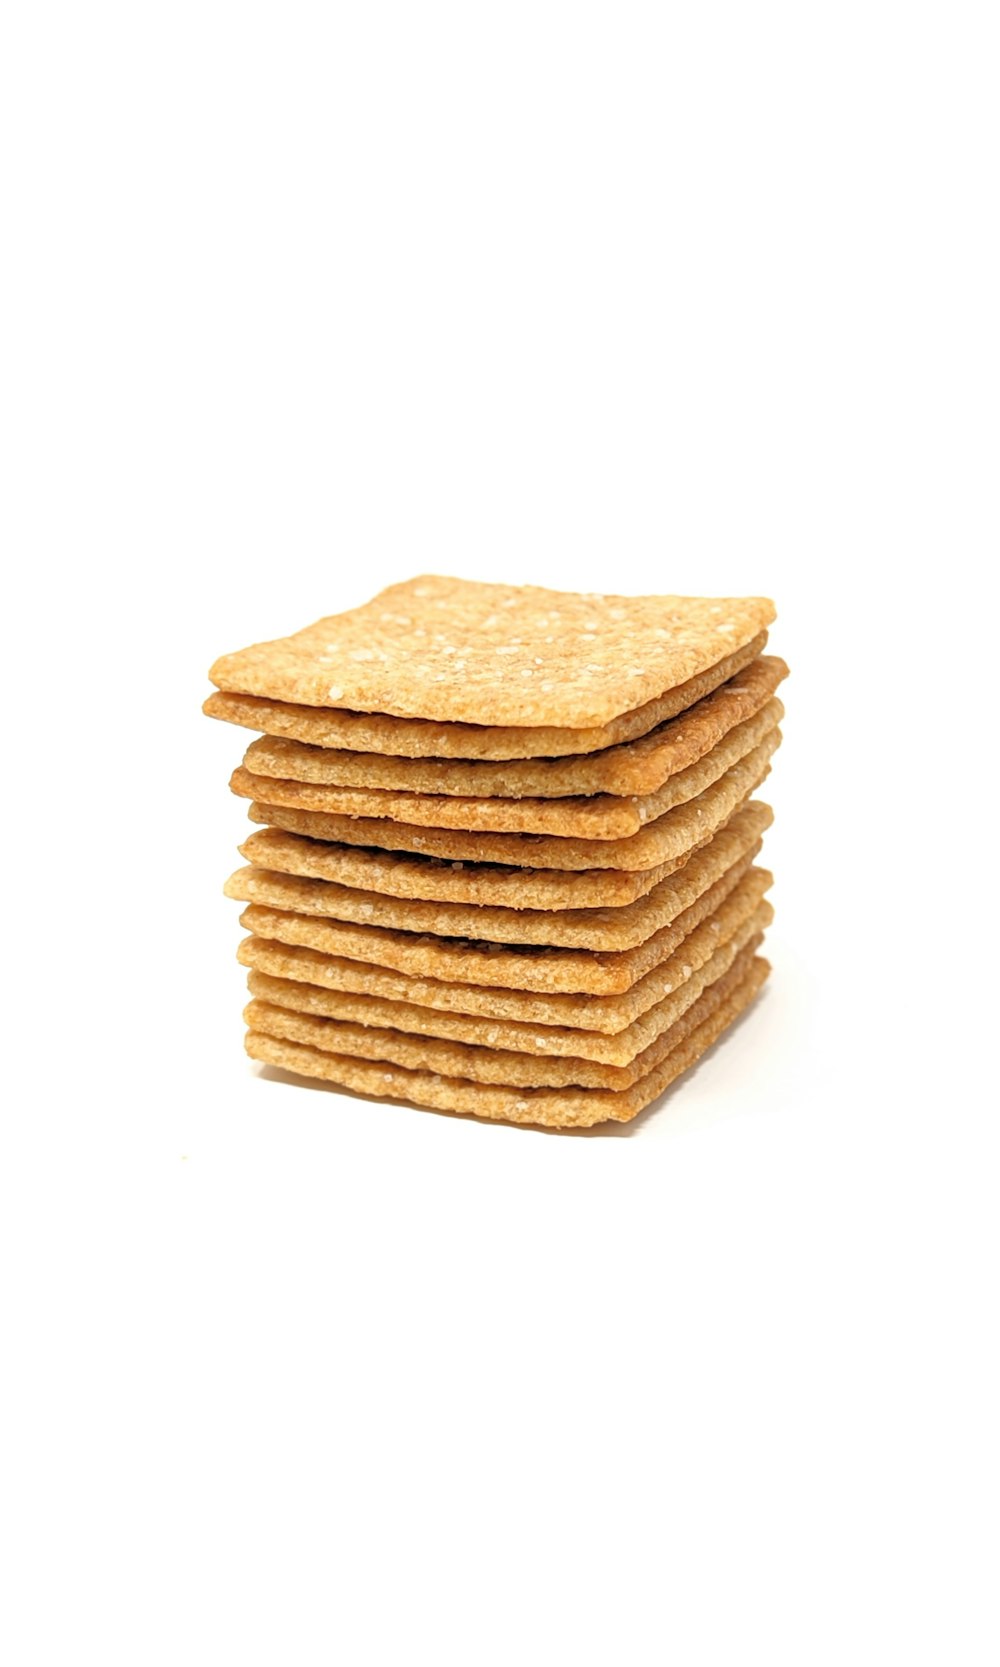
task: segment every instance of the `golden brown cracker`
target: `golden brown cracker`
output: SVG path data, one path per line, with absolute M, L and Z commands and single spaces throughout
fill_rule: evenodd
M 441 1076 L 435 1073 L 353 1059 L 248 1030 L 245 1046 L 251 1058 L 312 1078 L 319 1078 L 370 1097 L 408 1101 L 427 1108 L 517 1123 L 559 1128 L 590 1127 L 605 1121 L 629 1121 L 653 1101 L 710 1047 L 747 1007 L 771 970 L 765 960 L 755 960 L 741 984 L 713 1009 L 699 1023 L 641 1081 L 622 1091 L 581 1088 L 507 1088 Z
M 259 776 L 242 767 L 234 772 L 230 784 L 233 792 L 249 799 L 266 798 L 268 802 L 326 814 L 396 820 L 413 825 L 473 831 L 506 832 L 597 839 L 625 838 L 682 803 L 690 801 L 724 775 L 727 770 L 754 750 L 778 724 L 784 711 L 781 701 L 774 696 L 758 714 L 733 728 L 709 753 L 671 777 L 653 794 L 623 798 L 607 793 L 584 798 L 531 799 L 471 798 L 362 789 L 346 789 Z
M 208 675 L 219 688 L 298 704 L 483 725 L 600 726 L 693 678 L 751 640 L 774 619 L 774 605 L 766 598 L 619 597 L 558 592 L 531 586 L 515 587 L 426 575 L 386 589 L 364 606 L 323 619 L 289 637 L 256 645 L 217 660 Z
M 247 939 L 239 957 L 249 968 L 248 985 L 251 995 L 272 1005 L 303 1013 L 420 1036 L 460 1041 L 486 1048 L 549 1057 L 580 1059 L 626 1068 L 688 1009 L 703 990 L 726 974 L 740 956 L 759 947 L 766 923 L 765 915 L 755 915 L 740 922 L 728 935 L 719 930 L 716 946 L 706 960 L 640 1016 L 614 1034 L 465 1013 L 352 990 L 328 988 L 300 980 L 310 977 L 310 967 L 294 958 L 303 953 L 263 940 Z
M 260 697 L 216 691 L 203 703 L 204 714 L 253 730 L 327 748 L 405 758 L 507 760 L 565 757 L 611 748 L 644 735 L 690 707 L 729 680 L 763 653 L 768 639 L 766 630 L 741 649 L 721 659 L 701 674 L 599 727 L 581 728 L 550 726 L 487 726 L 481 723 L 442 723 L 267 700 Z
M 567 758 L 545 757 L 501 763 L 393 757 L 306 745 L 290 739 L 264 737 L 247 748 L 243 767 L 253 775 L 343 789 L 470 798 L 550 799 L 608 794 L 616 796 L 654 794 L 668 781 L 710 753 L 739 725 L 756 716 L 764 708 L 787 673 L 785 662 L 766 655 L 681 715 L 641 739 L 594 754 Z M 303 808 L 341 810 L 341 805 L 303 802 Z M 398 819 L 417 820 L 404 811 Z
M 626 838 L 606 840 L 524 834 L 476 833 L 372 818 L 328 815 L 255 800 L 248 811 L 251 820 L 317 839 L 471 862 L 567 870 L 613 868 L 629 871 L 646 870 L 684 855 L 706 840 L 767 777 L 772 754 L 780 743 L 781 733 L 777 728 L 770 730 L 760 744 L 697 797 L 680 805 Z
M 281 977 L 441 1010 L 513 1020 L 540 1029 L 554 1027 L 616 1035 L 678 987 L 707 961 L 720 943 L 752 919 L 755 931 L 764 931 L 773 915 L 770 903 L 758 901 L 760 878 L 758 874 L 749 875 L 713 915 L 693 930 L 671 955 L 640 978 L 626 991 L 597 995 L 560 991 L 550 993 L 475 984 L 404 973 L 382 965 L 333 956 L 308 946 L 254 936 L 240 943 L 238 957 L 244 965 Z M 543 1037 L 537 1046 L 543 1050 L 549 1038 Z M 570 1050 L 585 1056 L 585 1048 Z
M 671 955 L 684 938 L 740 885 L 762 896 L 772 879 L 766 870 L 754 870 L 752 879 L 747 875 L 750 859 L 746 855 L 676 918 L 643 943 L 623 951 L 599 952 L 535 945 L 503 945 L 481 940 L 444 938 L 313 917 L 252 904 L 241 915 L 241 924 L 256 936 L 314 949 L 328 955 L 382 966 L 414 976 L 477 984 L 496 990 L 614 994 L 624 992 Z
M 614 870 L 555 871 L 464 862 L 329 843 L 268 827 L 255 832 L 238 848 L 255 866 L 300 874 L 395 897 L 550 910 L 624 906 L 645 895 L 688 860 L 688 852 L 654 868 L 631 873 Z
M 615 1066 L 584 1059 L 517 1052 L 315 1015 L 256 997 L 243 1010 L 247 1027 L 260 1033 L 347 1056 L 385 1062 L 473 1081 L 523 1087 L 589 1087 L 622 1091 L 643 1078 L 745 979 L 759 937 L 742 949 L 728 970 L 706 987 L 701 1001 L 696 996 L 689 1008 L 626 1066 Z
M 622 951 L 642 944 L 693 904 L 708 888 L 738 864 L 748 867 L 760 848 L 760 818 L 745 811 L 736 816 L 677 871 L 666 878 L 647 895 L 626 908 L 565 911 L 524 909 L 419 901 L 353 890 L 326 881 L 252 867 L 239 870 L 226 882 L 225 895 L 242 902 L 260 904 L 268 908 L 411 933 L 521 945 L 546 945 L 594 951 Z
M 688 852 L 654 868 L 631 873 L 613 870 L 556 871 L 459 862 L 425 856 L 326 843 L 274 828 L 263 828 L 252 834 L 238 849 L 254 866 L 324 880 L 351 888 L 400 898 L 548 911 L 622 908 L 647 895 L 667 877 L 681 870 L 694 852 Z M 744 800 L 725 825 L 749 840 L 761 837 L 773 819 L 773 812 L 762 800 Z

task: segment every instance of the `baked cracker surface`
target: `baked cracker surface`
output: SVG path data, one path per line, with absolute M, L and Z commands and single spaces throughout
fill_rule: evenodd
M 767 598 L 624 597 L 557 592 L 531 586 L 514 587 L 427 575 L 391 587 L 360 608 L 325 618 L 291 636 L 253 646 L 217 660 L 208 675 L 220 689 L 299 704 L 485 725 L 597 727 L 693 678 L 758 635 L 774 619 L 774 606 Z
M 626 990 L 604 994 L 559 990 L 551 992 L 463 982 L 332 955 L 300 943 L 289 943 L 280 937 L 250 936 L 239 945 L 238 956 L 242 963 L 267 972 L 332 988 L 363 993 L 461 1013 L 507 1018 L 540 1027 L 555 1026 L 616 1035 L 673 991 L 708 960 L 720 942 L 752 918 L 757 930 L 765 930 L 773 915 L 770 903 L 759 899 L 770 877 L 755 870 L 670 954 Z
M 598 995 L 623 993 L 664 962 L 693 929 L 741 886 L 762 896 L 772 878 L 763 868 L 747 874 L 751 860 L 748 853 L 711 885 L 684 911 L 641 944 L 622 951 L 596 951 L 548 946 L 506 945 L 479 939 L 456 939 L 313 917 L 251 903 L 241 915 L 241 923 L 256 936 L 315 949 L 332 956 L 385 967 L 414 976 L 482 985 L 489 989 Z
M 367 991 L 324 988 L 300 980 L 311 969 L 291 962 L 296 952 L 259 940 L 248 940 L 240 958 L 249 966 L 248 987 L 252 996 L 284 1009 L 418 1036 L 460 1041 L 491 1051 L 516 1052 L 540 1058 L 571 1059 L 576 1066 L 583 1060 L 626 1070 L 681 1017 L 705 989 L 727 973 L 741 955 L 760 944 L 769 915 L 762 911 L 719 933 L 712 953 L 642 1014 L 615 1034 L 587 1031 L 578 1028 L 458 1012 L 385 997 Z
M 472 863 L 323 842 L 272 827 L 254 831 L 238 850 L 255 867 L 322 880 L 371 895 L 375 893 L 399 899 L 498 907 L 530 915 L 537 911 L 574 913 L 582 910 L 588 919 L 597 911 L 625 909 L 648 894 L 671 874 L 679 873 L 693 855 L 692 851 L 650 869 L 631 872 L 603 869 L 564 872 Z M 760 800 L 745 800 L 724 826 L 756 840 L 774 819 L 770 807 Z
M 742 860 L 750 862 L 760 849 L 760 818 L 741 811 L 679 869 L 667 877 L 647 895 L 623 909 L 536 910 L 411 900 L 354 890 L 324 881 L 252 867 L 238 870 L 225 885 L 226 895 L 239 901 L 302 914 L 413 933 L 523 945 L 543 945 L 594 951 L 622 951 L 642 944 L 691 906 L 705 890 Z
M 534 759 L 592 753 L 642 736 L 692 706 L 763 653 L 768 635 L 763 631 L 742 648 L 718 660 L 703 673 L 603 725 L 594 727 L 486 725 L 482 723 L 445 723 L 275 701 L 251 695 L 216 691 L 202 705 L 206 715 L 263 733 L 291 738 L 321 747 L 409 758 L 488 760 Z
M 643 826 L 638 832 L 616 839 L 585 838 L 580 836 L 482 832 L 444 828 L 370 817 L 327 814 L 261 800 L 252 801 L 248 813 L 251 820 L 321 840 L 423 854 L 453 860 L 568 870 L 595 868 L 642 870 L 681 857 L 708 838 L 767 777 L 771 757 L 781 741 L 780 729 L 772 727 L 756 747 L 703 792 Z
M 649 735 L 594 754 L 566 758 L 552 757 L 485 763 L 443 759 L 411 759 L 307 745 L 293 740 L 264 736 L 247 749 L 243 766 L 254 775 L 331 787 L 474 798 L 558 798 L 604 794 L 619 796 L 650 794 L 710 752 L 738 725 L 755 716 L 768 703 L 788 671 L 783 660 L 765 655 L 683 714 L 664 723 Z
M 744 979 L 760 939 L 758 934 L 736 955 L 728 969 L 715 979 L 704 978 L 704 1000 L 695 993 L 690 1007 L 626 1066 L 613 1066 L 594 1061 L 505 1050 L 311 1014 L 255 995 L 244 1011 L 244 1020 L 250 1029 L 285 1040 L 301 1043 L 324 1051 L 436 1072 L 442 1075 L 518 1087 L 596 1087 L 619 1091 L 630 1087 L 655 1068 L 668 1053 Z
M 258 776 L 243 766 L 234 772 L 230 786 L 240 796 L 324 813 L 396 820 L 413 825 L 470 831 L 515 832 L 600 839 L 624 838 L 702 792 L 758 746 L 779 723 L 785 710 L 776 696 L 757 714 L 734 727 L 704 756 L 672 776 L 654 793 L 624 797 L 609 794 L 551 799 L 474 798 L 334 787 Z
M 315 1048 L 248 1030 L 245 1047 L 250 1057 L 306 1077 L 319 1078 L 367 1096 L 404 1101 L 429 1109 L 473 1115 L 481 1118 L 556 1128 L 586 1128 L 605 1121 L 628 1122 L 656 1099 L 711 1046 L 747 1007 L 771 970 L 765 960 L 755 959 L 741 984 L 704 1017 L 651 1072 L 630 1088 L 619 1092 L 584 1088 L 511 1088 L 485 1084 L 322 1052 Z

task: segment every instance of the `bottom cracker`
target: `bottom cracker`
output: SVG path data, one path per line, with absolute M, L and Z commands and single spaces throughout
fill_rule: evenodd
M 473 1083 L 422 1070 L 386 1069 L 383 1065 L 322 1052 L 310 1046 L 285 1041 L 250 1030 L 244 1041 L 250 1057 L 308 1078 L 319 1078 L 370 1097 L 405 1101 L 431 1109 L 473 1115 L 486 1119 L 556 1128 L 589 1127 L 605 1121 L 628 1122 L 653 1101 L 683 1072 L 690 1068 L 747 1007 L 770 972 L 769 963 L 758 957 L 753 961 L 744 978 L 712 1012 L 710 990 L 690 1010 L 695 1025 L 653 1071 L 627 1090 L 530 1088 L 521 1090 Z

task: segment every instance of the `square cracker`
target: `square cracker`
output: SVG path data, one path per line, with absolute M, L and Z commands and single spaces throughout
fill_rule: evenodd
M 258 940 L 248 940 L 239 958 L 249 967 L 248 984 L 252 996 L 283 1009 L 412 1035 L 465 1042 L 488 1050 L 527 1054 L 539 1058 L 571 1059 L 576 1066 L 583 1060 L 626 1069 L 687 1011 L 703 990 L 726 974 L 748 947 L 759 947 L 768 918 L 763 913 L 743 919 L 728 935 L 718 932 L 711 954 L 644 1012 L 615 1034 L 588 1031 L 570 1026 L 532 1023 L 490 1015 L 467 1014 L 352 989 L 326 988 L 300 980 L 310 975 L 310 967 L 294 963 L 292 958 L 300 953 Z
M 261 801 L 252 801 L 248 813 L 251 820 L 317 839 L 470 862 L 568 870 L 602 868 L 644 871 L 687 854 L 727 821 L 734 811 L 767 777 L 771 757 L 781 741 L 780 729 L 772 728 L 756 748 L 703 792 L 626 837 L 614 839 L 515 833 L 472 832 L 369 817 L 327 814 Z
M 242 963 L 266 972 L 331 988 L 363 993 L 456 1012 L 512 1019 L 531 1025 L 618 1034 L 672 991 L 708 960 L 719 943 L 750 919 L 756 920 L 755 930 L 765 930 L 773 915 L 770 903 L 760 900 L 771 876 L 755 870 L 669 955 L 623 991 L 597 995 L 557 989 L 552 992 L 447 979 L 335 955 L 276 935 L 279 930 L 291 935 L 296 917 L 282 917 L 276 922 L 267 921 L 271 936 L 253 936 L 241 942 L 237 954 Z M 271 954 L 262 954 L 261 945 L 271 946 Z
M 321 747 L 413 759 L 526 760 L 592 753 L 641 737 L 698 702 L 760 656 L 767 644 L 767 632 L 761 632 L 741 649 L 723 657 L 699 675 L 603 725 L 592 727 L 486 725 L 481 723 L 445 723 L 266 700 L 257 696 L 217 691 L 202 704 L 205 715 L 273 736 L 286 737 Z
M 629 1088 L 655 1068 L 680 1041 L 744 979 L 761 938 L 758 934 L 737 953 L 728 969 L 715 978 L 705 977 L 703 1002 L 695 993 L 690 1007 L 624 1067 L 582 1059 L 512 1051 L 307 1013 L 256 995 L 244 1010 L 244 1019 L 250 1030 L 346 1056 L 395 1064 L 477 1082 L 523 1087 L 583 1087 L 619 1090 Z
M 414 852 L 381 850 L 330 842 L 291 833 L 277 827 L 264 827 L 253 834 L 238 848 L 254 865 L 292 873 L 300 873 L 402 898 L 454 901 L 548 910 L 619 907 L 647 894 L 663 878 L 682 867 L 690 852 L 648 869 L 630 873 L 609 868 L 564 872 L 488 863 L 455 862 Z M 264 807 L 251 806 L 251 817 Z
M 325 843 L 271 827 L 253 833 L 238 850 L 256 868 L 316 879 L 359 892 L 404 900 L 498 908 L 531 918 L 537 912 L 582 913 L 588 920 L 608 910 L 618 912 L 647 896 L 672 874 L 679 874 L 694 853 L 690 852 L 652 868 L 632 873 L 603 869 L 566 872 L 448 861 L 444 859 Z M 724 825 L 751 843 L 759 839 L 774 818 L 770 806 L 758 800 L 744 802 Z
M 253 646 L 217 660 L 208 675 L 219 688 L 297 704 L 484 725 L 598 726 L 693 678 L 758 635 L 775 618 L 774 604 L 765 598 L 629 597 L 585 595 L 424 575 L 385 590 L 364 606 L 324 619 L 287 638 Z
M 784 661 L 765 655 L 686 712 L 638 740 L 589 755 L 566 758 L 543 757 L 502 763 L 436 759 L 418 760 L 311 746 L 287 739 L 263 737 L 249 746 L 242 764 L 254 775 L 329 787 L 478 798 L 549 799 L 607 794 L 619 796 L 655 793 L 671 778 L 708 754 L 738 726 L 764 709 L 788 671 Z
M 627 1066 L 683 1015 L 703 991 L 726 973 L 748 944 L 759 943 L 770 919 L 770 905 L 762 904 L 753 914 L 709 932 L 692 934 L 696 966 L 677 956 L 677 983 L 619 1031 L 583 1030 L 578 1025 L 534 1024 L 526 1019 L 508 1019 L 481 1008 L 469 1015 L 449 1007 L 430 1007 L 417 998 L 417 984 L 388 984 L 377 978 L 374 985 L 337 977 L 338 987 L 319 987 L 323 974 L 310 950 L 294 950 L 259 939 L 246 939 L 238 957 L 249 970 L 248 987 L 263 1002 L 319 1017 L 448 1040 L 551 1059 L 596 1060 L 602 1064 Z
M 651 1072 L 632 1087 L 619 1092 L 584 1088 L 508 1088 L 441 1076 L 433 1072 L 392 1067 L 324 1052 L 314 1048 L 248 1031 L 245 1046 L 250 1057 L 307 1077 L 324 1079 L 370 1097 L 407 1101 L 430 1109 L 474 1115 L 488 1119 L 558 1128 L 589 1127 L 604 1121 L 629 1121 L 654 1100 L 707 1050 L 748 1006 L 770 972 L 767 961 L 756 959 L 742 982 L 717 1006 L 704 1017 Z
M 334 957 L 364 962 L 421 977 L 485 986 L 493 990 L 606 995 L 623 993 L 664 962 L 691 931 L 739 887 L 744 897 L 753 891 L 757 901 L 772 882 L 769 872 L 760 868 L 747 875 L 751 859 L 748 853 L 709 887 L 690 906 L 645 941 L 627 950 L 602 952 L 535 945 L 504 945 L 478 939 L 453 939 L 333 920 L 252 904 L 241 915 L 241 924 L 255 935 L 313 949 Z
M 757 714 L 732 728 L 702 757 L 670 776 L 655 793 L 622 797 L 607 793 L 583 797 L 549 798 L 483 798 L 337 787 L 258 776 L 243 766 L 234 772 L 229 786 L 241 797 L 327 814 L 395 820 L 413 825 L 469 831 L 510 832 L 596 839 L 623 839 L 704 791 L 763 741 L 785 715 L 781 701 L 774 696 Z
M 544 945 L 595 951 L 621 951 L 640 945 L 669 924 L 739 862 L 748 866 L 759 851 L 763 821 L 756 805 L 738 813 L 677 871 L 663 879 L 648 895 L 622 909 L 542 910 L 422 901 L 355 890 L 315 878 L 254 867 L 238 870 L 225 885 L 226 895 L 245 903 L 258 903 L 270 908 L 411 933 L 521 945 Z

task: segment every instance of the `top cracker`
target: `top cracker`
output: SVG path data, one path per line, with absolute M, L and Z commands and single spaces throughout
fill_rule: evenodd
M 209 676 L 219 689 L 298 704 L 483 725 L 602 725 L 690 679 L 753 639 L 775 616 L 774 604 L 766 598 L 623 597 L 579 594 L 424 576 L 388 588 L 364 606 L 324 619 L 289 637 L 253 646 L 215 661 Z

